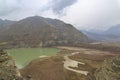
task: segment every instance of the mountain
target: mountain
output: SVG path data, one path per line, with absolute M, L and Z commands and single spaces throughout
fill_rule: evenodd
M 107 34 L 111 34 L 111 35 L 120 37 L 120 24 L 113 26 L 106 31 L 104 32 Z
M 17 21 L 5 20 L 0 19 L 0 32 L 4 30 L 6 26 L 6 29 L 8 25 L 9 26 L 15 23 Z
M 0 27 L 1 27 L 4 21 L 1 19 L 0 20 Z
M 16 22 L 10 25 L 5 27 L 0 30 L 0 43 L 4 43 L 15 46 L 20 47 L 38 47 L 45 46 L 62 45 L 67 45 L 72 44 L 70 45 L 74 44 L 73 45 L 77 44 L 84 43 L 88 42 L 87 37 L 81 32 L 75 28 L 70 24 L 67 24 L 62 21 L 55 19 L 45 18 L 37 16 L 32 16 L 34 17 L 29 17 L 22 20 Z
M 90 40 L 91 42 L 96 41 L 102 41 L 107 39 L 107 38 L 104 34 L 96 33 L 98 32 L 86 31 L 82 31 L 86 36 L 87 34 L 87 36 Z
M 87 38 L 89 38 L 94 41 L 103 41 L 116 42 L 120 42 L 120 24 L 118 25 L 116 25 L 109 28 L 108 30 L 104 31 L 96 31 L 98 30 L 94 31 L 96 30 L 83 31 L 81 31 L 89 37 Z
M 0 19 L 0 27 L 5 27 L 10 25 L 16 22 L 17 21 L 5 20 Z

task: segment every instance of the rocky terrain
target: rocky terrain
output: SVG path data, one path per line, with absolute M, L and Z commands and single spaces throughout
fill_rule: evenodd
M 19 71 L 15 65 L 15 62 L 14 61 L 7 52 L 5 52 L 2 50 L 0 50 L 0 80 L 30 80 L 29 76 L 28 78 L 27 76 L 26 79 L 22 77 Z
M 101 67 L 98 69 L 97 70 L 95 73 L 96 80 L 120 80 L 120 56 L 119 56 L 105 60 Z
M 118 54 L 114 54 L 114 52 L 103 51 L 99 50 L 91 49 L 80 48 L 74 47 L 60 47 L 64 49 L 65 50 L 61 52 L 64 53 L 68 55 L 68 53 L 71 53 L 76 52 L 76 53 L 71 55 L 71 56 L 68 57 L 73 60 L 74 60 L 74 62 L 75 62 L 73 66 L 69 67 L 70 68 L 75 69 L 73 70 L 77 72 L 79 71 L 83 71 L 84 72 L 80 74 L 82 74 L 86 72 L 87 71 L 88 73 L 86 77 L 88 78 L 83 80 L 119 80 L 120 78 L 119 79 L 120 74 L 118 73 L 120 73 L 119 68 L 120 70 L 119 66 L 120 68 L 119 63 L 120 57 L 115 57 L 120 55 Z M 74 67 L 76 64 L 76 60 L 79 64 L 78 63 L 78 67 Z M 71 62 L 73 62 L 73 61 L 69 60 L 70 62 L 69 66 L 70 64 L 71 66 Z M 82 65 L 81 63 L 82 61 Z M 84 66 L 83 64 L 84 62 Z M 75 70 L 79 70 L 77 71 Z
M 12 25 L 1 27 L 0 32 L 0 46 L 5 47 L 3 46 L 7 46 L 11 47 L 9 46 L 20 47 L 42 47 L 46 46 L 63 45 L 68 45 L 70 43 L 72 45 L 83 43 L 87 43 L 88 41 L 87 37 L 81 32 L 75 28 L 70 24 L 65 23 L 62 21 L 55 19 L 45 18 L 37 16 L 32 16 L 34 17 L 29 17 L 11 24 Z

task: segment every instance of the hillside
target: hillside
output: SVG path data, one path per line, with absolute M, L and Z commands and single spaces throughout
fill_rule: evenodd
M 97 70 L 95 74 L 96 80 L 120 80 L 120 56 L 118 56 L 113 58 L 112 58 L 104 61 L 103 65 Z
M 6 52 L 5 52 L 2 50 L 0 50 L 0 80 L 26 80 L 28 79 L 23 79 L 22 76 L 21 76 L 19 71 L 16 66 L 14 61 L 10 55 Z
M 64 58 L 61 56 L 55 56 L 51 57 L 39 58 L 35 60 L 34 60 L 26 66 L 20 70 L 22 76 L 24 77 L 28 75 L 31 75 L 32 76 L 32 80 L 89 80 L 85 75 L 70 71 L 64 68 L 64 62 L 63 64 Z
M 87 37 L 82 33 L 71 25 L 72 24 L 67 24 L 59 20 L 55 19 L 45 18 L 37 16 L 32 16 L 34 17 L 29 17 L 19 21 L 15 22 L 15 23 L 8 26 L 4 27 L 0 30 L 0 43 L 7 43 L 4 45 L 10 45 L 18 47 L 41 47 L 46 46 L 61 45 L 65 45 L 72 44 L 70 45 L 74 44 L 72 45 L 83 43 L 89 42 L 87 41 Z
M 17 21 L 5 20 L 0 19 L 0 32 L 5 30 L 6 28 L 7 30 L 7 27 L 15 23 Z

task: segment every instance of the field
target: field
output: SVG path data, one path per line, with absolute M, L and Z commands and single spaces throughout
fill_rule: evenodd
M 56 55 L 59 50 L 60 49 L 54 48 L 19 48 L 17 49 L 13 49 L 7 50 L 14 59 L 15 60 L 18 67 L 23 67 L 24 66 L 34 59 L 38 58 L 40 56 L 49 56 Z

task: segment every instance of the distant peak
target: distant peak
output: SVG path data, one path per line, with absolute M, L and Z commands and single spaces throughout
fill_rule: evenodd
M 0 21 L 3 21 L 1 18 Z

